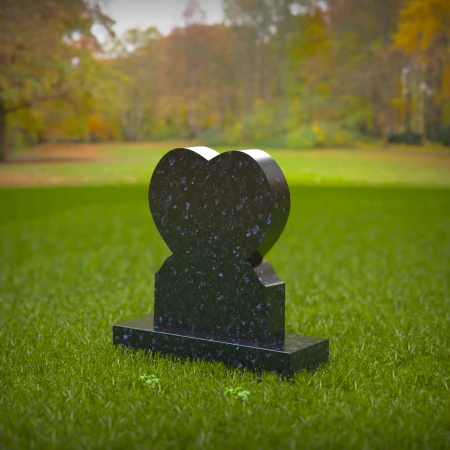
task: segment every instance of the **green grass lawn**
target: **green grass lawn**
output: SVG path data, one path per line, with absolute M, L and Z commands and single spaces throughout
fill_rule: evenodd
M 339 167 L 337 155 L 298 155 L 287 152 L 275 154 L 290 181 L 292 207 L 287 229 L 267 258 L 287 285 L 286 331 L 330 338 L 330 362 L 313 372 L 299 372 L 290 381 L 268 372 L 260 376 L 251 372 L 227 368 L 219 363 L 193 362 L 117 348 L 112 345 L 112 323 L 146 315 L 152 311 L 154 273 L 170 253 L 153 225 L 148 209 L 146 181 L 163 150 L 144 152 L 134 149 L 125 170 L 122 165 L 123 152 L 115 149 L 118 160 L 110 163 L 116 174 L 104 180 L 104 186 L 0 188 L 0 430 L 0 449 L 35 448 L 246 448 L 450 448 L 450 193 L 447 168 L 441 163 L 424 163 L 412 155 L 404 165 L 397 158 L 377 159 L 373 175 L 359 153 L 345 155 Z M 95 184 L 102 184 L 94 172 L 104 166 L 100 163 L 7 165 L 0 168 L 0 174 L 17 171 L 60 174 L 63 184 L 73 184 L 72 174 L 91 173 Z M 245 402 L 225 392 L 228 387 L 240 387 L 250 392 Z M 160 383 L 146 385 L 139 377 L 143 375 L 155 375 Z M 128 184 L 125 177 L 137 172 L 136 179 Z
M 393 148 L 388 150 L 328 150 L 322 149 L 303 151 L 269 149 L 269 153 L 275 157 L 291 183 L 306 185 L 357 186 L 417 186 L 450 187 L 450 154 L 448 150 L 409 150 Z M 38 163 L 0 165 L 0 185 L 37 185 L 41 186 L 66 185 L 102 185 L 147 184 L 154 166 L 167 151 L 184 144 L 180 142 L 169 142 L 150 144 L 108 144 L 92 146 L 70 146 L 70 157 L 95 158 L 93 162 L 87 163 L 83 161 L 66 163 L 45 163 L 45 159 Z M 59 147 L 44 147 L 37 150 L 39 157 L 61 157 Z M 23 157 L 36 157 L 36 151 L 27 151 L 17 155 Z M 218 151 L 230 150 L 222 146 Z

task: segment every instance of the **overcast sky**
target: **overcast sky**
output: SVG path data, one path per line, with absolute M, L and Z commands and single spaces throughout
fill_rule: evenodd
M 184 25 L 183 12 L 187 4 L 188 0 L 108 0 L 103 7 L 104 12 L 114 19 L 116 22 L 114 29 L 117 35 L 128 29 L 137 27 L 142 28 L 146 28 L 150 26 L 155 26 L 164 34 L 169 34 L 174 27 Z M 206 23 L 214 23 L 221 22 L 223 18 L 222 7 L 222 0 L 198 0 L 199 5 L 206 13 Z

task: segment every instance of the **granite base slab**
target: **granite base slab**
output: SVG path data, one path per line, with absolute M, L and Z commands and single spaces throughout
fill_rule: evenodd
M 267 345 L 246 341 L 214 340 L 195 336 L 178 334 L 154 329 L 153 315 L 113 325 L 113 343 L 118 345 L 189 358 L 223 362 L 227 365 L 235 367 L 243 367 L 256 371 L 269 371 L 287 375 L 303 369 L 312 369 L 328 360 L 329 350 L 329 340 L 325 339 L 286 333 L 284 342 Z

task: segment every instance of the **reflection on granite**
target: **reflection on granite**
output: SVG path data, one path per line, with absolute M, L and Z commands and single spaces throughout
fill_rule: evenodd
M 206 147 L 178 148 L 167 153 L 157 165 L 150 182 L 149 200 L 152 216 L 159 231 L 172 253 L 155 276 L 155 311 L 153 316 L 113 325 L 114 343 L 197 359 L 218 360 L 234 366 L 288 373 L 305 368 L 311 368 L 328 359 L 328 340 L 285 334 L 285 284 L 277 276 L 270 264 L 263 259 L 281 235 L 289 215 L 290 200 L 287 182 L 280 168 L 268 154 L 259 150 L 235 151 L 220 154 Z

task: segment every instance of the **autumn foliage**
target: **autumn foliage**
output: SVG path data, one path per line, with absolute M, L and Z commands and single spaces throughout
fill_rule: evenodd
M 187 0 L 184 12 L 185 25 L 164 36 L 155 28 L 129 30 L 119 37 L 112 33 L 112 22 L 95 3 L 78 0 L 43 1 L 21 0 L 3 0 L 0 5 L 0 155 L 3 160 L 7 148 L 52 141 L 151 140 L 169 138 L 199 138 L 207 144 L 225 144 L 250 143 L 298 148 L 328 146 L 349 146 L 363 140 L 378 139 L 386 146 L 389 141 L 440 142 L 450 145 L 450 3 L 446 0 L 330 0 L 325 1 L 251 0 L 224 0 L 224 24 L 206 25 L 204 13 L 196 0 Z M 91 31 L 93 24 L 100 24 L 110 31 L 109 39 L 101 45 Z

